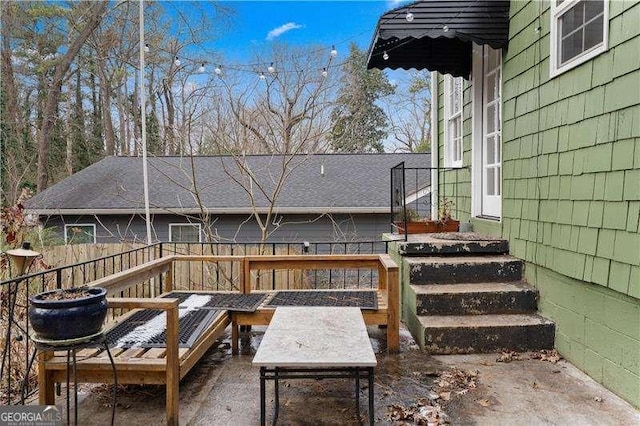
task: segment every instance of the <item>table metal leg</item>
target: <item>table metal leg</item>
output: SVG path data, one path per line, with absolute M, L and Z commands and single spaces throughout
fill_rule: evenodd
M 374 414 L 374 368 L 368 368 L 369 372 L 368 376 L 369 380 L 369 422 L 371 426 L 373 426 L 375 421 Z
M 274 382 L 275 398 L 275 409 L 273 425 L 275 426 L 277 422 L 279 413 L 279 372 L 278 368 L 275 368 L 274 376 L 275 378 Z
M 355 377 L 356 387 L 355 392 L 356 392 L 355 396 L 356 406 L 356 413 L 358 420 L 360 417 L 360 378 L 361 370 L 356 368 L 355 373 Z
M 260 423 L 262 426 L 266 425 L 265 400 L 265 367 L 261 367 L 260 370 Z

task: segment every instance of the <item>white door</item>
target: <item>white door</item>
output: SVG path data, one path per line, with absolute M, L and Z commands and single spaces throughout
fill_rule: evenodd
M 501 64 L 501 52 L 484 45 L 483 52 L 483 95 L 482 106 L 483 110 L 482 155 L 482 216 L 501 217 L 501 107 L 501 91 L 502 87 Z
M 493 49 L 487 46 L 482 47 L 475 45 L 474 49 L 472 79 L 473 89 L 473 134 L 472 177 L 473 181 L 472 196 L 473 215 L 483 217 L 499 219 L 501 215 L 502 176 L 501 169 L 501 96 L 502 84 L 501 51 Z

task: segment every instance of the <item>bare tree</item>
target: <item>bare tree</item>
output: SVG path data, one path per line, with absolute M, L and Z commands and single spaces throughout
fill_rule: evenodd
M 276 45 L 270 53 L 268 61 L 260 57 L 255 62 L 264 64 L 264 71 L 249 73 L 249 80 L 241 80 L 241 84 L 233 84 L 229 75 L 221 79 L 223 97 L 221 99 L 222 106 L 217 110 L 219 128 L 211 127 L 209 137 L 217 154 L 230 154 L 232 161 L 221 161 L 221 165 L 231 180 L 242 188 L 253 211 L 252 218 L 260 229 L 261 241 L 265 242 L 277 227 L 274 220 L 278 198 L 292 172 L 304 162 L 305 156 L 327 150 L 326 137 L 330 130 L 329 116 L 333 99 L 333 92 L 337 79 L 329 71 L 334 70 L 329 53 L 319 49 L 303 51 Z M 270 154 L 275 167 L 257 172 L 248 160 L 246 155 L 259 153 Z
M 65 54 L 59 59 L 46 97 L 38 139 L 38 156 L 37 187 L 38 191 L 43 190 L 48 185 L 49 173 L 48 167 L 49 157 L 49 138 L 54 122 L 64 79 L 71 64 L 88 38 L 98 26 L 107 9 L 108 1 L 102 0 L 96 2 L 92 2 L 88 8 L 84 2 L 79 3 L 70 14 L 75 18 L 78 14 L 80 18 L 76 21 L 85 22 L 77 31 L 77 36 L 71 41 Z M 75 22 L 76 19 L 70 19 L 69 22 Z M 83 15 L 80 10 L 87 10 Z
M 415 71 L 408 74 L 408 80 L 396 83 L 396 92 L 384 99 L 382 103 L 387 111 L 387 116 L 389 120 L 389 138 L 393 152 L 430 152 L 430 120 L 431 108 L 430 75 L 427 71 Z

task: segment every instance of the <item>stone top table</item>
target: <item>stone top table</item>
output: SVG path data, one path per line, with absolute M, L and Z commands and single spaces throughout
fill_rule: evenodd
M 261 342 L 253 361 L 253 365 L 268 367 L 294 367 L 317 368 L 350 367 L 373 367 L 377 364 L 360 308 L 356 307 L 278 307 Z
M 275 389 L 275 406 L 274 425 L 277 420 L 279 408 L 279 393 L 278 380 L 285 379 L 326 378 L 354 378 L 356 382 L 356 409 L 359 415 L 360 378 L 366 378 L 369 382 L 369 421 L 372 425 L 374 421 L 373 405 L 374 391 L 374 368 L 377 363 L 360 308 L 354 307 L 277 307 L 253 360 L 253 366 L 260 366 L 261 424 L 266 424 L 265 405 L 265 380 L 273 380 Z

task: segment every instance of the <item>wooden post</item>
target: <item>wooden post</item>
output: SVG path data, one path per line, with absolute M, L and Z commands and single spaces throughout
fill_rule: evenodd
M 166 355 L 166 405 L 167 425 L 178 425 L 179 421 L 179 387 L 180 373 L 178 339 L 179 333 L 178 299 L 174 299 L 172 308 L 166 310 L 167 318 L 166 336 L 167 340 Z
M 398 352 L 400 344 L 399 340 L 400 306 L 400 294 L 399 271 L 397 266 L 387 268 L 388 301 L 388 316 L 387 339 L 388 352 Z
M 250 262 L 248 257 L 243 258 L 243 264 L 244 270 L 243 275 L 243 279 L 241 291 L 244 294 L 249 294 L 251 291 L 251 275 Z
M 239 351 L 239 346 L 238 342 L 239 338 L 238 325 L 236 321 L 235 316 L 236 315 L 232 314 L 232 324 L 231 328 L 232 336 L 231 334 L 232 342 L 232 355 L 237 355 Z
M 173 269 L 174 260 L 172 260 L 168 265 L 168 269 L 166 273 L 165 286 L 165 292 L 169 292 L 173 291 L 173 273 L 174 267 Z
M 53 380 L 53 371 L 47 370 L 45 366 L 46 361 L 53 357 L 53 352 L 38 352 L 38 375 L 39 405 L 55 405 L 55 384 Z
M 381 262 L 378 266 L 378 289 L 379 291 L 388 289 L 387 280 L 387 271 L 383 263 Z

